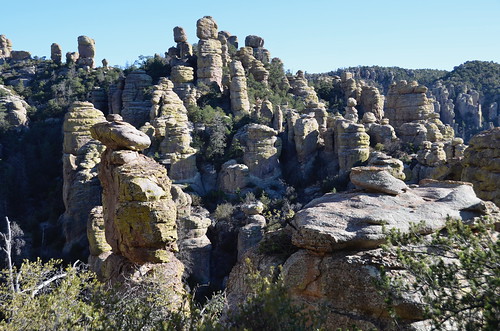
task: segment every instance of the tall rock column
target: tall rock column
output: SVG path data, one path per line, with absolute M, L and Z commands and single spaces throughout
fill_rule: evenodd
M 4 35 L 0 35 L 0 58 L 8 58 L 11 56 L 12 48 L 12 42 Z
M 247 88 L 247 84 L 244 69 L 240 61 L 236 60 L 232 61 L 230 66 L 231 74 L 230 94 L 231 104 L 231 109 L 236 119 L 237 120 L 245 116 L 250 114 L 250 105 L 248 97 Z
M 335 149 L 338 153 L 339 167 L 341 172 L 348 172 L 356 163 L 368 160 L 370 151 L 369 148 L 370 138 L 362 124 L 357 124 L 345 119 L 338 119 L 335 123 L 335 129 L 334 133 L 335 137 Z
M 199 39 L 198 48 L 198 58 L 197 63 L 198 67 L 197 72 L 198 82 L 209 85 L 214 81 L 222 89 L 222 78 L 223 74 L 222 69 L 223 64 L 221 55 L 222 53 L 222 47 L 221 43 L 218 39 L 218 26 L 211 16 L 205 16 L 197 21 L 197 35 Z
M 151 106 L 151 102 L 148 97 L 144 93 L 144 89 L 152 85 L 152 77 L 148 75 L 142 70 L 136 70 L 128 74 L 125 80 L 123 90 L 121 96 L 122 108 L 120 113 L 125 121 L 130 123 L 136 127 L 144 125 L 149 118 L 149 114 Z M 112 111 L 115 111 L 114 107 Z
M 500 206 L 500 192 L 499 188 L 500 176 L 500 126 L 492 129 L 482 132 L 471 138 L 469 147 L 465 150 L 463 163 L 465 167 L 462 173 L 462 180 L 472 182 L 474 186 L 474 190 L 479 197 L 483 199 L 492 201 L 498 206 Z
M 103 189 L 102 200 L 106 239 L 114 254 L 121 255 L 131 262 L 136 264 L 169 262 L 174 257 L 172 252 L 176 249 L 177 232 L 176 227 L 176 206 L 171 195 L 171 182 L 164 167 L 147 157 L 137 152 L 150 146 L 150 140 L 147 135 L 139 131 L 129 124 L 121 121 L 98 123 L 91 128 L 92 137 L 100 141 L 106 146 L 99 171 L 99 176 Z
M 94 66 L 95 46 L 95 42 L 92 38 L 85 36 L 78 36 L 78 48 L 79 56 L 77 64 L 83 67 L 88 67 L 93 68 Z
M 66 113 L 63 128 L 64 132 L 63 149 L 63 199 L 65 210 L 59 221 L 62 225 L 66 241 L 64 249 L 65 254 L 79 254 L 71 258 L 84 258 L 88 255 L 85 251 L 88 246 L 85 230 L 87 225 L 87 220 L 90 210 L 96 206 L 101 204 L 100 199 L 101 188 L 97 176 L 97 170 L 104 147 L 101 143 L 91 138 L 90 129 L 92 125 L 105 121 L 104 114 L 99 110 L 94 108 L 90 102 L 74 102 Z
M 193 106 L 197 106 L 197 101 L 196 97 L 197 91 L 193 83 L 194 79 L 194 68 L 187 66 L 178 65 L 173 67 L 172 68 L 170 78 L 174 85 L 174 91 L 180 98 L 183 102 L 186 107 Z
M 170 177 L 177 182 L 186 182 L 193 183 L 198 179 L 199 175 L 196 165 L 196 150 L 190 146 L 192 139 L 190 129 L 188 123 L 187 110 L 182 101 L 173 90 L 173 83 L 169 80 L 165 78 L 161 78 L 158 85 L 154 86 L 152 101 L 152 106 L 150 116 L 151 123 L 155 129 L 155 137 L 159 143 L 158 150 L 161 164 L 165 165 L 169 169 Z
M 59 64 L 61 64 L 62 60 L 62 50 L 60 45 L 56 43 L 53 43 L 51 46 L 51 59 L 54 63 Z

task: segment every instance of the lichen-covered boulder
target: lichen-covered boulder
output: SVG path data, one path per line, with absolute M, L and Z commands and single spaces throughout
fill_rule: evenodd
M 90 130 L 93 138 L 102 142 L 107 147 L 118 150 L 123 149 L 137 151 L 143 150 L 149 147 L 151 143 L 150 138 L 144 133 L 136 129 L 129 123 L 121 121 L 115 121 L 111 122 L 104 122 L 96 124 Z

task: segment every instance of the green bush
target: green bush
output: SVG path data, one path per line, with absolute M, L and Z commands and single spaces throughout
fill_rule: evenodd
M 258 331 L 293 330 L 319 330 L 324 321 L 321 314 L 307 310 L 303 307 L 293 303 L 287 291 L 281 269 L 271 269 L 269 275 L 264 275 L 253 266 L 248 258 L 245 262 L 250 271 L 246 273 L 246 281 L 250 288 L 250 292 L 244 301 L 235 312 L 230 313 L 228 323 L 231 330 L 253 330 Z
M 462 330 L 498 330 L 500 319 L 500 243 L 493 224 L 486 217 L 469 226 L 458 220 L 448 220 L 444 231 L 433 234 L 431 239 L 420 235 L 416 225 L 409 234 L 402 234 L 395 231 L 390 232 L 388 245 L 383 248 L 397 256 L 397 260 L 406 272 L 403 276 L 391 276 L 383 270 L 383 279 L 384 288 L 400 293 L 415 293 L 421 296 L 424 306 L 424 316 L 432 320 L 434 329 L 450 327 Z M 389 305 L 393 300 L 392 296 L 387 298 Z

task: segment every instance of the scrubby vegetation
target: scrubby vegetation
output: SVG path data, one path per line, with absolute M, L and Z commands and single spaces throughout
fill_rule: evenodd
M 458 220 L 450 219 L 443 231 L 433 234 L 430 238 L 417 234 L 418 224 L 410 234 L 403 234 L 391 231 L 388 244 L 384 249 L 395 254 L 398 262 L 405 271 L 401 276 L 392 277 L 387 273 L 383 273 L 383 277 L 385 288 L 395 290 L 399 293 L 411 293 L 421 296 L 425 317 L 432 320 L 433 328 L 438 329 L 481 330 L 498 330 L 500 318 L 500 299 L 498 295 L 500 288 L 500 244 L 493 224 L 485 218 L 473 224 L 465 224 Z M 392 296 L 387 300 L 392 303 Z

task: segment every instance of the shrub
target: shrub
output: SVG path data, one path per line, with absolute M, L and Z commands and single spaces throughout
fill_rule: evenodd
M 315 330 L 319 329 L 324 320 L 320 314 L 314 312 L 306 311 L 304 307 L 294 304 L 287 292 L 283 276 L 281 272 L 281 268 L 275 269 L 271 269 L 269 275 L 263 275 L 252 266 L 250 260 L 247 258 L 246 263 L 249 269 L 246 279 L 250 287 L 250 292 L 247 296 L 245 301 L 240 305 L 238 310 L 229 315 L 229 328 L 239 330 L 260 330 L 264 331 L 285 330 Z
M 443 231 L 435 234 L 429 239 L 419 235 L 415 228 L 408 234 L 402 234 L 391 230 L 389 237 L 389 244 L 384 248 L 396 254 L 398 261 L 407 272 L 405 276 L 397 277 L 391 277 L 383 271 L 383 280 L 386 288 L 394 288 L 397 292 L 416 293 L 420 295 L 424 304 L 425 317 L 432 320 L 434 328 L 439 329 L 450 326 L 455 329 L 468 330 L 498 330 L 500 318 L 500 299 L 499 295 L 500 277 L 500 244 L 493 224 L 487 219 L 483 219 L 472 225 L 466 225 L 462 221 L 449 219 Z M 388 303 L 393 300 L 389 296 Z

